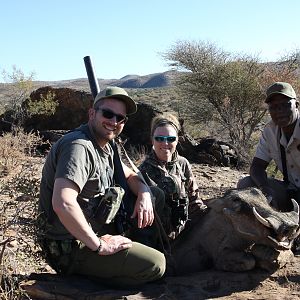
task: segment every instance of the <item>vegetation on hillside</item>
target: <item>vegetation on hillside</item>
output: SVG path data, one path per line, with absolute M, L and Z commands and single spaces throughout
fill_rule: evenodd
M 266 114 L 266 108 L 264 104 L 265 91 L 268 86 L 275 81 L 288 81 L 299 91 L 300 84 L 299 76 L 296 72 L 300 65 L 300 57 L 298 51 L 290 54 L 274 63 L 263 64 L 258 56 L 244 55 L 227 52 L 213 43 L 201 41 L 197 42 L 179 41 L 163 55 L 171 67 L 176 67 L 180 72 L 175 84 L 180 99 L 179 106 L 184 116 L 188 116 L 192 119 L 207 125 L 206 127 L 217 129 L 217 134 L 228 137 L 229 141 L 247 156 L 248 149 L 253 147 L 253 136 L 258 126 Z

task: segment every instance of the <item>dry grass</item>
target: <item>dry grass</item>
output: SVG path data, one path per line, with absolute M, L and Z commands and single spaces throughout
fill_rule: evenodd
M 42 158 L 35 156 L 34 150 L 40 141 L 39 137 L 33 134 L 26 134 L 21 130 L 17 130 L 13 133 L 8 133 L 0 137 L 0 149 L 1 153 L 0 164 L 1 169 L 0 188 L 0 294 L 0 299 L 26 299 L 26 295 L 19 287 L 19 282 L 22 277 L 32 272 L 32 266 L 36 266 L 38 271 L 40 264 L 39 250 L 35 242 L 35 222 L 37 210 L 40 176 L 40 168 Z
M 32 157 L 34 154 L 37 145 L 41 142 L 39 137 L 32 133 L 26 134 L 21 128 L 17 128 L 12 132 L 6 133 L 1 137 L 0 144 L 0 176 L 2 177 L 6 176 L 14 171 L 26 162 L 28 157 Z

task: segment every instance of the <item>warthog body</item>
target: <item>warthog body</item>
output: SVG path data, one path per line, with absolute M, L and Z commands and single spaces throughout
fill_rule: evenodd
M 259 265 L 269 269 L 280 266 L 278 258 L 283 249 L 292 254 L 290 250 L 292 241 L 297 234 L 299 217 L 299 206 L 295 203 L 293 212 L 279 212 L 271 208 L 263 194 L 258 189 L 252 188 L 244 190 L 231 190 L 225 193 L 223 197 L 207 201 L 208 209 L 206 213 L 199 215 L 175 241 L 172 245 L 172 259 L 170 265 L 175 267 L 177 274 L 192 272 L 202 270 L 208 267 L 210 261 L 216 269 L 236 272 L 250 270 Z

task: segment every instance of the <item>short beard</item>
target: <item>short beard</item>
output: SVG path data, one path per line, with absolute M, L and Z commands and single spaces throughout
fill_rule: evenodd
M 101 131 L 97 130 L 97 127 L 92 124 L 94 123 L 90 123 L 89 126 L 93 136 L 96 141 L 102 143 L 100 144 L 104 144 L 109 143 L 109 142 L 117 137 L 117 134 L 115 133 L 111 134 L 113 135 L 108 137 L 108 136 L 103 134 Z

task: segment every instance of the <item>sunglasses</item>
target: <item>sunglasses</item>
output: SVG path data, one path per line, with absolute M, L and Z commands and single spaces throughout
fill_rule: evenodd
M 117 114 L 112 111 L 108 109 L 100 108 L 98 108 L 94 110 L 96 111 L 100 111 L 102 112 L 102 116 L 107 119 L 111 119 L 115 117 L 117 122 L 123 124 L 127 122 L 128 118 L 129 117 L 119 114 Z
M 176 141 L 177 137 L 175 136 L 156 136 L 154 137 L 155 141 L 159 142 L 163 142 L 172 143 Z

